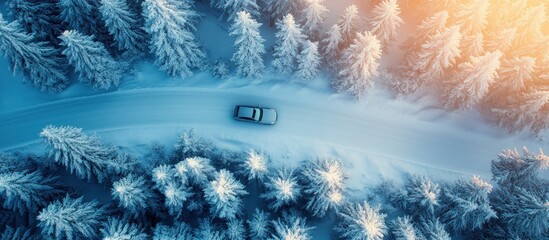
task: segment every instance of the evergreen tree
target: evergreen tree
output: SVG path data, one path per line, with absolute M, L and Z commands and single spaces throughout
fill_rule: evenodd
M 312 238 L 309 232 L 314 228 L 306 226 L 306 219 L 298 216 L 294 214 L 289 214 L 285 212 L 282 217 L 272 222 L 274 227 L 274 231 L 269 239 L 274 240 L 285 240 L 289 239 L 300 240 L 311 240 Z
M 523 150 L 523 156 L 520 156 L 516 150 L 506 150 L 499 154 L 497 160 L 493 160 L 491 164 L 491 171 L 493 176 L 493 180 L 503 187 L 511 187 L 511 186 L 524 188 L 528 190 L 542 189 L 547 182 L 539 178 L 538 174 L 540 170 L 549 168 L 549 157 L 542 152 L 539 154 L 531 154 L 525 147 Z
M 22 171 L 33 171 L 37 169 L 36 163 L 32 161 L 27 160 L 21 161 L 20 156 L 14 155 L 16 154 L 6 153 L 0 152 L 0 173 L 7 173 L 17 171 L 21 172 Z
M 328 159 L 324 160 L 308 161 L 303 167 L 302 173 L 303 177 L 303 192 L 308 195 L 306 198 L 307 200 L 306 209 L 311 212 L 314 217 L 322 217 L 330 210 L 337 209 L 343 202 L 343 193 L 345 189 L 345 181 L 347 177 L 344 173 L 340 162 L 336 160 Z
M 422 176 L 411 176 L 402 189 L 390 194 L 389 198 L 392 204 L 394 204 L 414 216 L 428 216 L 426 217 L 434 216 L 435 207 L 439 207 L 440 193 L 440 186 L 437 184 L 432 182 L 429 178 Z
M 100 229 L 103 239 L 108 240 L 121 240 L 125 239 L 132 240 L 145 240 L 149 239 L 149 235 L 145 233 L 145 229 L 136 224 L 133 224 L 121 219 L 115 218 L 109 218 L 107 222 L 103 223 L 103 227 Z
M 63 25 L 59 16 L 61 13 L 56 0 L 10 0 L 7 4 L 10 11 L 10 15 L 21 24 L 25 31 L 25 32 L 35 36 L 35 39 L 39 41 L 48 41 L 54 44 L 58 44 L 59 40 L 58 37 L 62 32 Z
M 287 15 L 288 14 L 293 14 L 291 15 L 298 14 L 299 12 L 300 7 L 299 5 L 300 1 L 292 0 L 263 0 L 267 2 L 266 3 L 267 8 L 266 11 L 270 14 L 271 20 L 272 23 L 275 20 L 280 19 Z
M 311 39 L 317 39 L 320 33 L 321 28 L 324 23 L 326 19 L 326 16 L 329 11 L 324 5 L 324 0 L 305 0 L 304 3 L 305 5 L 303 9 L 300 13 L 301 18 L 300 19 L 301 24 L 304 32 L 304 34 L 308 35 Z
M 501 68 L 498 72 L 499 77 L 497 89 L 502 92 L 506 95 L 510 92 L 514 92 L 520 90 L 522 90 L 526 88 L 528 82 L 532 81 L 532 76 L 534 72 L 535 68 L 536 59 L 532 57 L 527 56 L 523 57 L 517 57 L 509 58 L 504 60 Z
M 493 53 L 488 52 L 484 56 L 478 57 L 471 57 L 471 60 L 465 63 L 460 64 L 456 73 L 447 83 L 444 87 L 444 99 L 446 107 L 453 109 L 464 109 L 469 108 L 480 101 L 487 93 L 491 84 L 495 80 L 500 63 L 499 60 L 502 56 L 501 52 L 497 51 Z
M 103 44 L 94 40 L 92 36 L 87 36 L 75 31 L 65 31 L 60 38 L 62 41 L 61 45 L 65 47 L 62 53 L 66 56 L 70 64 L 74 66 L 75 70 L 79 73 L 79 77 L 82 82 L 92 85 L 96 89 L 102 89 L 106 90 L 112 87 L 118 86 L 122 77 L 123 71 L 122 66 L 117 62 L 114 59 L 105 48 Z
M 259 17 L 259 7 L 256 0 L 221 0 L 216 2 L 217 7 L 224 10 L 224 15 L 227 15 L 229 21 L 232 22 L 238 17 L 237 14 L 242 11 L 246 12 L 255 17 Z
M 192 76 L 192 68 L 203 67 L 205 55 L 201 50 L 193 33 L 195 29 L 194 25 L 198 16 L 196 12 L 191 7 L 190 3 L 186 1 L 166 0 L 161 1 L 153 0 L 145 0 L 143 3 L 143 15 L 145 19 L 145 31 L 151 36 L 150 43 L 150 50 L 156 57 L 155 64 L 159 66 L 161 70 L 166 71 L 169 75 L 184 78 Z
M 64 67 L 65 61 L 57 50 L 43 42 L 36 42 L 31 35 L 27 34 L 18 21 L 7 23 L 0 13 L 0 49 L 9 62 L 10 67 L 14 73 L 21 72 L 26 78 L 32 82 L 33 86 L 44 92 L 59 92 L 66 88 L 68 81 Z
M 191 157 L 193 158 L 188 158 L 184 160 L 185 164 L 185 175 L 189 178 L 191 182 L 198 186 L 205 186 L 209 184 L 210 179 L 214 178 L 215 174 L 215 168 L 211 164 L 210 159 L 198 157 Z
M 318 48 L 318 43 L 307 40 L 307 42 L 305 43 L 298 59 L 298 69 L 296 73 L 296 77 L 306 80 L 310 80 L 316 77 L 318 74 L 321 63 L 321 59 L 319 55 Z
M 335 24 L 328 30 L 327 35 L 321 42 L 322 50 L 322 54 L 326 62 L 331 63 L 335 62 L 339 59 L 339 55 L 343 41 L 340 28 L 339 25 Z
M 482 33 L 477 33 L 479 34 L 471 35 L 465 35 L 461 42 L 461 54 L 460 58 L 465 61 L 469 60 L 471 56 L 472 57 L 478 57 L 484 54 L 485 53 L 483 43 L 483 37 Z
M 152 179 L 155 184 L 155 187 L 160 190 L 164 189 L 169 183 L 174 183 L 175 181 L 175 169 L 171 166 L 163 164 L 164 165 L 160 165 L 152 170 Z
M 96 179 L 101 182 L 108 178 L 111 172 L 118 172 L 120 162 L 113 161 L 117 155 L 114 149 L 102 145 L 96 137 L 85 135 L 82 131 L 82 129 L 68 126 L 58 127 L 48 126 L 41 131 L 40 135 L 50 147 L 50 156 L 54 161 L 63 165 L 66 169 L 80 178 L 89 180 Z
M 301 195 L 301 189 L 299 185 L 297 177 L 293 173 L 293 171 L 284 168 L 277 171 L 276 175 L 270 177 L 265 184 L 266 192 L 260 196 L 270 202 L 269 203 L 269 208 L 277 210 L 283 206 L 288 205 L 295 204 Z
M 239 219 L 232 219 L 227 222 L 227 227 L 226 234 L 228 239 L 231 240 L 237 240 L 246 239 L 246 231 L 243 220 Z
M 113 198 L 118 202 L 118 206 L 130 212 L 133 216 L 137 217 L 143 215 L 147 209 L 154 209 L 156 200 L 151 188 L 147 185 L 145 178 L 142 176 L 138 176 L 131 174 L 113 183 L 113 186 L 111 190 L 111 194 Z
M 166 186 L 165 186 L 163 190 L 163 194 L 165 198 L 165 202 L 164 205 L 169 209 L 169 214 L 178 218 L 182 213 L 184 209 L 183 206 L 184 202 L 188 200 L 193 194 L 189 188 L 184 185 L 177 183 L 168 182 Z
M 169 226 L 161 224 L 157 224 L 154 229 L 153 236 L 153 240 L 171 240 L 175 239 L 180 240 L 190 240 L 194 239 L 194 234 L 193 236 L 192 228 L 187 224 L 183 222 L 174 222 L 173 226 Z
M 381 43 L 376 37 L 369 32 L 365 32 L 364 34 L 358 33 L 353 43 L 346 49 L 342 53 L 342 58 L 339 64 L 340 68 L 338 75 L 338 79 L 335 80 L 334 84 L 337 89 L 343 89 L 347 91 L 358 99 L 370 88 L 373 86 L 372 76 L 373 77 L 378 75 L 377 69 L 379 65 L 378 61 L 381 57 Z
M 227 236 L 225 236 L 225 235 L 222 228 L 216 224 L 212 223 L 212 219 L 202 219 L 200 220 L 199 221 L 199 225 L 197 229 L 195 231 L 195 239 L 202 240 L 225 240 Z
M 175 156 L 174 158 L 179 160 L 188 158 L 193 157 L 203 157 L 207 158 L 213 155 L 213 144 L 211 141 L 200 136 L 195 133 L 191 128 L 190 130 L 186 130 L 179 134 L 177 141 L 175 145 Z
M 0 240 L 37 240 L 41 239 L 40 237 L 34 234 L 32 234 L 32 230 L 24 227 L 20 227 L 14 228 L 10 226 L 7 226 L 5 230 L 0 234 Z
M 227 64 L 224 62 L 220 60 L 219 60 L 211 67 L 210 71 L 212 75 L 216 78 L 221 79 L 225 79 L 229 77 L 230 75 L 230 70 Z
M 487 25 L 487 21 L 488 11 L 490 7 L 490 0 L 474 0 L 467 4 L 460 4 L 458 10 L 455 14 L 454 18 L 456 19 L 455 24 L 460 25 L 460 29 L 464 35 L 472 35 L 480 33 L 484 30 Z
M 495 32 L 491 33 L 488 38 L 486 42 L 486 49 L 489 51 L 494 51 L 498 50 L 502 52 L 506 52 L 512 45 L 516 35 L 516 29 L 514 28 L 508 28 Z
M 268 161 L 265 155 L 257 152 L 253 150 L 250 150 L 245 160 L 241 165 L 243 169 L 244 174 L 248 176 L 248 180 L 256 179 L 259 180 L 263 180 L 268 173 Z
M 98 229 L 100 226 L 106 212 L 104 208 L 100 207 L 98 203 L 94 201 L 90 202 L 83 202 L 83 198 L 74 199 L 67 196 L 62 201 L 56 200 L 43 209 L 41 211 L 37 217 L 38 223 L 44 237 L 50 237 L 53 239 L 66 239 L 70 240 L 77 239 L 85 239 L 96 238 L 99 233 Z
M 264 44 L 265 40 L 261 37 L 259 30 L 261 24 L 256 21 L 246 12 L 238 12 L 237 17 L 230 30 L 230 35 L 237 38 L 234 45 L 237 48 L 233 55 L 232 60 L 237 66 L 237 73 L 242 76 L 247 77 L 259 77 L 262 73 L 265 66 L 264 66 L 262 57 L 265 52 Z
M 263 211 L 256 208 L 252 216 L 247 221 L 250 231 L 250 235 L 248 236 L 252 239 L 265 239 L 270 235 L 269 224 L 269 219 L 268 221 L 269 214 Z
M 338 214 L 341 219 L 337 226 L 334 228 L 340 238 L 357 240 L 361 239 L 376 240 L 382 240 L 387 232 L 387 227 L 385 223 L 385 219 L 386 215 L 379 212 L 380 211 L 379 207 L 371 207 L 367 202 L 359 203 L 347 205 L 342 212 Z
M 433 240 L 451 240 L 451 238 L 449 234 L 445 229 L 445 228 L 444 224 L 440 223 L 438 219 L 420 219 L 419 224 L 420 222 L 419 228 L 423 236 L 423 238 Z
M 447 11 L 440 11 L 427 18 L 420 23 L 416 28 L 414 36 L 406 40 L 406 41 L 402 46 L 409 51 L 419 50 L 423 44 L 424 44 L 428 41 L 430 37 L 438 33 L 439 32 L 444 31 L 449 15 Z
M 97 39 L 102 40 L 106 40 L 103 36 L 106 32 L 105 33 L 104 25 L 100 23 L 98 8 L 101 2 L 92 0 L 59 0 L 58 4 L 61 11 L 60 17 L 69 27 L 69 29 L 79 32 L 83 33 L 85 35 L 93 35 Z M 109 43 L 104 42 L 105 45 Z
M 113 37 L 119 50 L 126 50 L 133 55 L 142 56 L 147 50 L 144 44 L 145 40 L 145 33 L 139 24 L 138 16 L 133 12 L 131 10 L 129 6 L 125 0 L 101 0 L 101 5 L 99 8 L 101 14 L 106 24 L 106 26 L 109 32 Z
M 22 215 L 29 213 L 31 214 L 36 212 L 47 204 L 60 191 L 55 189 L 55 178 L 49 177 L 44 177 L 40 171 L 28 172 L 29 171 L 13 172 L 8 172 L 0 173 L 0 198 L 2 201 L 2 207 L 18 213 Z
M 488 116 L 500 126 L 512 131 L 518 131 L 523 129 L 527 129 L 534 133 L 539 133 L 540 131 L 549 127 L 549 91 L 545 90 L 539 90 L 534 88 L 530 88 L 525 92 L 521 94 L 514 94 L 506 96 L 501 99 L 497 99 L 496 103 L 489 107 Z
M 275 34 L 276 40 L 276 44 L 275 48 L 273 64 L 276 70 L 281 73 L 292 73 L 295 69 L 297 65 L 297 60 L 302 43 L 305 41 L 305 35 L 302 34 L 302 31 L 298 24 L 295 23 L 293 15 L 287 14 L 281 21 L 277 21 L 276 25 L 277 29 L 277 33 Z
M 450 229 L 457 232 L 463 231 L 466 232 L 471 232 L 477 229 L 481 229 L 485 223 L 496 217 L 496 213 L 490 205 L 488 195 L 492 190 L 492 185 L 484 181 L 477 176 L 475 176 L 469 181 L 459 180 L 444 190 L 441 199 L 441 221 L 447 224 Z
M 356 34 L 359 30 L 359 21 L 358 8 L 353 4 L 346 7 L 346 8 L 343 13 L 339 20 L 338 24 L 340 28 L 341 32 L 341 37 L 342 35 L 344 45 L 347 46 L 354 39 Z
M 381 42 L 383 46 L 387 47 L 388 43 L 396 38 L 396 29 L 404 22 L 400 16 L 401 11 L 399 6 L 396 0 L 383 0 L 380 4 L 376 5 L 372 11 L 372 16 L 369 20 L 370 30 L 372 34 L 376 35 Z
M 543 35 L 542 28 L 543 23 L 546 21 L 546 8 L 544 4 L 541 4 L 536 6 L 528 8 L 524 14 L 517 20 L 515 24 L 517 31 L 515 42 L 517 46 L 521 46 L 536 40 L 542 38 Z
M 412 240 L 421 239 L 422 235 L 421 234 L 417 229 L 412 222 L 412 220 L 409 216 L 406 216 L 402 217 L 397 217 L 397 219 L 393 221 L 393 227 L 392 233 L 394 237 L 395 240 Z
M 224 219 L 232 219 L 241 213 L 243 205 L 241 197 L 248 194 L 248 192 L 244 190 L 244 186 L 239 181 L 234 178 L 233 174 L 222 168 L 214 179 L 204 190 L 205 197 L 211 207 L 209 211 L 217 217 Z

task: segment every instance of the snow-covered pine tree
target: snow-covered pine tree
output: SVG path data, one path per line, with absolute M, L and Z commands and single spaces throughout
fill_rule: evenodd
M 404 22 L 400 16 L 401 11 L 399 5 L 396 0 L 384 0 L 374 7 L 372 11 L 372 15 L 368 21 L 370 28 L 371 33 L 377 36 L 377 38 L 381 41 L 382 45 L 387 49 L 389 42 L 395 39 L 397 34 L 396 29 Z
M 230 75 L 230 70 L 227 63 L 226 63 L 222 60 L 218 60 L 211 66 L 210 71 L 213 77 L 220 79 L 225 79 L 229 77 Z
M 326 19 L 326 16 L 329 11 L 323 4 L 325 0 L 304 0 L 304 7 L 299 15 L 301 17 L 300 20 L 304 33 L 311 39 L 317 40 L 319 36 L 322 26 Z
M 303 182 L 303 192 L 309 196 L 305 197 L 308 199 L 307 203 L 305 207 L 314 217 L 322 217 L 330 210 L 337 209 L 343 202 L 343 196 L 345 189 L 345 181 L 347 177 L 342 168 L 341 164 L 338 160 L 326 159 L 323 160 L 317 159 L 305 163 L 302 168 Z
M 107 33 L 104 24 L 102 24 L 98 10 L 101 1 L 91 0 L 59 0 L 57 4 L 61 10 L 60 18 L 68 25 L 71 30 L 80 32 L 85 35 L 93 35 L 97 39 L 107 45 L 110 44 L 105 37 Z
M 241 168 L 243 169 L 243 174 L 250 180 L 254 179 L 259 180 L 263 180 L 268 173 L 268 160 L 266 155 L 258 152 L 254 150 L 250 150 L 247 155 L 247 156 L 241 164 Z
M 317 76 L 320 68 L 321 63 L 321 59 L 319 55 L 318 48 L 318 43 L 307 40 L 304 44 L 303 48 L 298 59 L 298 68 L 296 73 L 296 77 L 306 80 L 311 80 Z
M 233 55 L 232 60 L 237 66 L 237 73 L 242 76 L 247 77 L 260 77 L 265 67 L 262 57 L 265 52 L 264 44 L 265 40 L 261 37 L 259 30 L 261 24 L 252 18 L 248 12 L 237 12 L 237 17 L 230 30 L 230 35 L 237 38 L 234 45 L 237 48 Z
M 334 82 L 335 89 L 345 90 L 358 99 L 360 99 L 368 89 L 370 89 L 373 85 L 372 77 L 377 76 L 379 63 L 378 62 L 381 57 L 381 42 L 373 35 L 367 31 L 363 34 L 359 33 L 356 34 L 356 38 L 351 45 L 342 52 L 341 59 L 339 63 L 340 69 L 338 73 L 338 77 Z
M 543 24 L 546 20 L 546 8 L 544 4 L 540 4 L 535 6 L 528 8 L 524 14 L 516 21 L 515 26 L 517 30 L 517 34 L 515 40 L 516 46 L 520 46 L 525 45 L 538 39 L 542 38 L 543 34 L 542 27 Z
M 133 216 L 137 217 L 142 215 L 148 210 L 157 208 L 155 204 L 157 202 L 151 188 L 143 176 L 139 176 L 131 174 L 113 183 L 112 187 L 111 192 L 112 197 L 118 202 L 118 206 L 123 209 L 130 212 Z
M 445 230 L 445 225 L 441 223 L 438 219 L 428 219 L 420 218 L 418 227 L 420 230 L 424 239 L 439 240 L 450 240 L 452 239 L 449 233 Z
M 215 172 L 216 172 L 215 168 L 211 164 L 210 159 L 199 157 L 192 157 L 184 160 L 184 165 L 178 164 L 177 172 L 180 172 L 182 167 L 184 166 L 184 173 L 192 183 L 198 186 L 203 187 L 209 185 L 209 181 L 215 177 Z
M 274 56 L 273 65 L 278 72 L 283 73 L 291 73 L 295 70 L 297 65 L 297 61 L 301 47 L 306 38 L 306 36 L 302 34 L 302 30 L 300 27 L 295 21 L 293 15 L 288 14 L 281 20 L 277 21 L 276 25 L 277 31 L 275 35 L 276 39 L 276 43 L 273 56 Z
M 465 35 L 473 35 L 481 33 L 486 27 L 488 23 L 487 19 L 488 15 L 488 11 L 490 7 L 490 0 L 474 0 L 469 3 L 465 3 L 459 4 L 458 9 L 453 17 L 455 20 L 454 24 L 460 26 L 461 32 Z
M 298 0 L 264 0 L 266 5 L 266 11 L 270 16 L 271 20 L 270 18 L 271 23 L 276 21 L 275 20 L 281 19 L 288 14 L 290 14 L 294 15 L 299 13 L 300 5 L 300 1 Z
M 210 140 L 203 137 L 195 133 L 193 129 L 188 129 L 179 134 L 177 141 L 175 145 L 175 157 L 176 161 L 192 157 L 202 157 L 209 158 L 213 153 L 214 149 L 213 144 Z
M 441 196 L 441 210 L 440 210 L 441 221 L 447 225 L 451 231 L 458 232 L 472 232 L 477 229 L 481 229 L 485 223 L 496 217 L 496 213 L 490 205 L 488 195 L 492 190 L 492 185 L 479 178 L 478 176 L 474 176 L 470 181 L 458 180 L 450 186 L 443 190 L 443 194 Z
M 422 236 L 418 229 L 415 227 L 410 216 L 406 216 L 402 217 L 397 217 L 397 219 L 392 222 L 392 230 L 391 232 L 395 240 L 411 240 L 422 239 L 421 236 Z
M 289 239 L 298 240 L 311 240 L 312 238 L 310 231 L 315 227 L 309 227 L 306 223 L 306 219 L 297 215 L 293 213 L 284 212 L 281 218 L 279 218 L 275 221 L 272 221 L 274 231 L 269 239 L 274 240 L 285 240 Z
M 113 37 L 119 50 L 125 50 L 133 57 L 141 56 L 148 50 L 144 43 L 146 40 L 146 34 L 139 24 L 139 20 L 137 15 L 131 11 L 129 6 L 126 0 L 101 0 L 101 5 L 99 9 L 108 31 Z
M 336 63 L 339 58 L 341 48 L 343 41 L 339 25 L 335 24 L 328 30 L 326 37 L 321 41 L 322 53 L 325 62 L 331 64 Z
M 96 238 L 99 234 L 99 228 L 106 215 L 106 209 L 94 201 L 88 202 L 84 202 L 82 197 L 77 199 L 74 199 L 67 196 L 61 201 L 57 200 L 49 204 L 46 208 L 42 209 L 37 218 L 38 222 L 38 227 L 40 227 L 43 236 L 58 240 L 65 239 L 69 240 L 78 239 L 87 239 Z
M 168 184 L 169 183 L 171 183 L 176 182 L 175 177 L 175 170 L 172 166 L 164 164 L 158 166 L 152 170 L 152 179 L 155 184 L 155 187 L 160 190 L 164 189 Z
M 485 53 L 483 43 L 483 37 L 482 33 L 477 33 L 479 34 L 472 35 L 468 35 L 464 36 L 461 42 L 461 52 L 460 59 L 463 61 L 467 61 L 472 57 L 478 57 L 484 54 Z
M 246 233 L 246 229 L 244 223 L 242 219 L 232 219 L 227 222 L 227 226 L 226 235 L 228 239 L 229 240 L 237 240 L 246 239 L 247 234 Z
M 0 49 L 4 54 L 8 61 L 11 69 L 14 73 L 21 72 L 26 78 L 32 82 L 33 86 L 44 92 L 59 92 L 66 88 L 68 81 L 64 67 L 65 61 L 58 51 L 44 42 L 38 42 L 34 40 L 32 35 L 27 34 L 18 21 L 9 23 L 3 19 L 3 17 L 0 13 Z
M 491 32 L 488 37 L 486 41 L 486 49 L 489 51 L 494 51 L 498 50 L 502 52 L 506 52 L 512 45 L 515 38 L 516 33 L 516 29 L 514 28 L 506 28 L 495 32 Z
M 501 52 L 497 51 L 493 53 L 488 52 L 482 56 L 478 57 L 471 57 L 470 61 L 460 64 L 455 74 L 443 86 L 444 90 L 443 94 L 444 104 L 447 108 L 457 110 L 470 108 L 480 101 L 488 92 L 491 85 L 495 80 L 497 76 L 497 71 L 500 65 Z
M 59 42 L 58 36 L 62 33 L 63 24 L 59 16 L 61 13 L 56 0 L 11 0 L 7 2 L 11 17 L 19 22 L 25 30 L 25 32 L 35 36 L 35 39 L 39 41 L 48 41 L 54 44 L 58 44 Z
M 372 207 L 366 202 L 361 203 L 352 203 L 345 207 L 338 215 L 340 216 L 340 220 L 334 229 L 338 234 L 339 237 L 343 239 L 357 239 L 380 240 L 387 234 L 387 228 L 385 221 L 386 214 L 380 213 L 380 207 Z
M 525 129 L 527 129 L 534 133 L 539 133 L 540 131 L 549 127 L 549 91 L 541 89 L 541 90 L 531 88 L 521 94 L 513 94 L 495 102 L 497 103 L 490 106 L 487 113 L 492 120 L 495 121 L 498 125 L 511 131 L 519 131 Z
M 76 31 L 66 31 L 59 37 L 62 40 L 61 45 L 65 47 L 62 53 L 66 56 L 70 63 L 79 74 L 80 81 L 91 85 L 95 89 L 102 89 L 106 90 L 112 87 L 118 86 L 122 77 L 123 71 L 121 64 L 115 61 L 115 60 L 109 53 L 101 42 L 94 41 L 94 37 L 90 36 L 84 35 Z
M 6 153 L 0 152 L 0 173 L 7 173 L 16 171 L 20 172 L 25 171 L 33 171 L 37 170 L 37 168 L 36 164 L 32 161 L 27 160 L 21 161 L 20 156 L 10 153 Z
M 183 222 L 179 222 L 175 221 L 172 226 L 169 226 L 161 224 L 157 224 L 154 229 L 153 236 L 152 240 L 171 240 L 175 239 L 180 240 L 191 240 L 195 239 L 193 234 L 192 229 L 189 225 Z
M 40 240 L 41 238 L 35 234 L 32 233 L 32 229 L 29 229 L 25 227 L 20 227 L 14 228 L 10 226 L 7 226 L 4 231 L 0 234 L 0 240 Z
M 256 0 L 221 0 L 217 2 L 217 7 L 223 10 L 225 15 L 228 19 L 229 23 L 233 21 L 238 17 L 237 14 L 242 11 L 249 13 L 252 17 L 259 17 L 259 7 Z
M 56 179 L 52 177 L 44 177 L 40 171 L 29 172 L 25 171 L 20 172 L 10 171 L 8 172 L 0 173 L 0 197 L 3 209 L 8 209 L 23 215 L 27 213 L 32 214 L 45 207 L 51 199 L 61 192 L 55 188 L 56 182 L 55 184 Z
M 160 1 L 156 0 L 145 0 L 143 3 L 143 15 L 145 19 L 145 31 L 151 36 L 150 41 L 150 50 L 156 57 L 155 64 L 159 66 L 161 70 L 166 71 L 169 75 L 184 78 L 192 76 L 192 69 L 202 67 L 204 63 L 205 54 L 201 50 L 196 38 L 193 33 L 198 15 L 193 9 L 189 1 L 164 0 Z
M 542 189 L 548 183 L 547 180 L 542 180 L 538 175 L 540 170 L 547 169 L 549 168 L 549 157 L 542 152 L 535 154 L 531 153 L 524 147 L 522 157 L 517 150 L 506 150 L 499 154 L 497 160 L 493 160 L 491 164 L 491 171 L 493 176 L 493 180 L 503 187 L 520 187 L 529 190 Z
M 416 27 L 415 31 L 415 35 L 406 40 L 404 44 L 402 45 L 406 50 L 411 51 L 419 50 L 423 44 L 425 44 L 430 37 L 436 34 L 441 31 L 444 31 L 447 21 L 449 17 L 449 13 L 446 11 L 440 11 L 425 19 Z
M 243 203 L 242 202 L 242 196 L 249 194 L 244 190 L 244 186 L 239 181 L 234 178 L 233 174 L 223 168 L 218 173 L 214 180 L 210 182 L 204 190 L 205 198 L 211 207 L 210 210 L 213 215 L 219 218 L 226 219 L 233 219 L 242 212 Z
M 142 227 L 138 225 L 133 223 L 129 223 L 126 219 L 113 218 L 109 218 L 107 222 L 103 223 L 102 228 L 100 229 L 103 239 L 108 240 L 121 240 L 125 239 L 130 240 L 145 240 L 150 239 L 148 235 Z
M 116 173 L 120 174 L 120 163 L 112 160 L 118 157 L 116 151 L 113 147 L 106 147 L 101 144 L 98 138 L 94 136 L 89 136 L 83 133 L 82 129 L 69 126 L 56 127 L 50 125 L 43 129 L 40 135 L 50 148 L 50 156 L 56 163 L 60 163 L 70 172 L 80 178 L 90 181 L 95 178 L 100 182 L 102 182 Z M 127 167 L 122 168 L 127 170 Z
M 168 182 L 166 186 L 162 190 L 165 200 L 164 204 L 168 210 L 169 214 L 177 218 L 180 217 L 184 210 L 183 205 L 193 194 L 190 188 L 180 183 L 174 182 Z
M 200 219 L 198 228 L 195 229 L 195 239 L 202 240 L 226 240 L 228 236 L 226 236 L 223 228 L 217 224 L 213 222 L 212 223 L 212 219 Z
M 499 69 L 498 74 L 499 75 L 497 89 L 496 91 L 502 91 L 506 95 L 513 92 L 524 90 L 529 82 L 532 81 L 532 74 L 534 73 L 536 61 L 536 58 L 531 57 L 527 56 L 519 57 L 516 56 L 512 58 L 507 58 L 503 60 L 502 67 Z
M 428 177 L 422 176 L 414 176 L 416 175 L 410 177 L 402 189 L 390 193 L 389 198 L 390 202 L 410 214 L 414 217 L 419 216 L 424 216 L 429 217 L 434 216 L 435 207 L 439 207 L 440 195 L 441 190 L 439 184 L 433 182 Z
M 249 227 L 249 237 L 252 239 L 267 239 L 268 236 L 270 236 L 270 232 L 269 215 L 268 213 L 256 208 L 254 212 L 251 217 L 247 220 L 247 223 Z
M 358 8 L 353 4 L 345 8 L 343 13 L 338 22 L 340 29 L 344 47 L 348 46 L 355 38 L 356 33 L 359 31 L 359 21 L 360 21 L 358 13 Z
M 280 209 L 282 206 L 289 205 L 296 203 L 301 195 L 301 188 L 299 185 L 297 177 L 293 173 L 293 171 L 286 168 L 282 168 L 284 169 L 279 169 L 275 175 L 268 178 L 269 179 L 265 182 L 266 192 L 260 196 L 266 199 L 269 203 L 269 208 L 276 210 Z

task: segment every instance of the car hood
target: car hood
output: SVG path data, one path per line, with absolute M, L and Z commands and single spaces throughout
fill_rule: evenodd
M 272 124 L 274 124 L 277 120 L 277 114 L 275 110 L 273 109 L 263 109 L 261 123 Z

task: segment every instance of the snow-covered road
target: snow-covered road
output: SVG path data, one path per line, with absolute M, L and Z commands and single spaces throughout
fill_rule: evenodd
M 364 169 L 364 172 L 374 172 L 393 171 L 387 168 L 398 168 L 402 171 L 413 165 L 418 169 L 424 168 L 431 174 L 444 175 L 444 172 L 461 175 L 479 174 L 485 177 L 489 176 L 489 163 L 502 149 L 526 146 L 536 151 L 543 144 L 533 139 L 525 139 L 503 134 L 495 135 L 455 128 L 443 122 L 420 120 L 415 116 L 399 112 L 398 108 L 392 109 L 390 105 L 365 107 L 359 104 L 323 96 L 317 96 L 313 93 L 288 92 L 272 90 L 266 94 L 248 89 L 190 88 L 167 88 L 123 91 L 57 101 L 0 114 L 0 150 L 10 150 L 40 141 L 38 134 L 45 125 L 73 125 L 89 132 L 104 131 L 109 129 L 135 127 L 135 132 L 140 127 L 151 127 L 178 126 L 189 128 L 209 129 L 215 135 L 266 149 L 284 143 L 288 146 L 298 143 L 329 146 L 338 154 L 352 152 L 363 156 L 363 161 L 348 164 L 351 168 Z M 257 104 L 276 108 L 279 113 L 279 122 L 274 126 L 264 126 L 234 121 L 231 117 L 234 104 Z

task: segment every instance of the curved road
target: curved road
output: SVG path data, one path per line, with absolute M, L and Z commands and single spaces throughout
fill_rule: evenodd
M 417 120 L 416 116 L 406 115 L 390 109 L 368 109 L 346 101 L 325 99 L 329 96 L 294 96 L 300 92 L 279 94 L 266 97 L 245 90 L 186 88 L 184 89 L 148 89 L 124 91 L 58 101 L 0 114 L 0 151 L 14 149 L 40 141 L 38 134 L 45 125 L 72 125 L 90 132 L 119 128 L 146 126 L 174 126 L 208 128 L 214 129 L 221 134 L 235 138 L 242 142 L 252 143 L 261 142 L 265 145 L 287 139 L 297 139 L 296 141 L 320 143 L 337 148 L 364 153 L 371 162 L 391 162 L 396 166 L 402 163 L 411 163 L 427 168 L 447 170 L 452 173 L 489 175 L 489 160 L 493 159 L 502 149 L 525 146 L 536 149 L 542 146 L 532 139 L 517 139 L 511 136 L 499 137 L 457 129 L 435 122 Z M 279 122 L 273 127 L 259 126 L 254 124 L 235 122 L 230 117 L 234 104 L 256 104 L 275 107 L 279 112 Z

